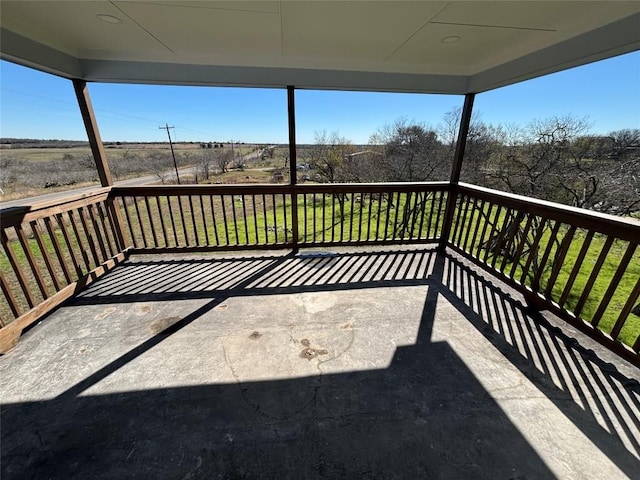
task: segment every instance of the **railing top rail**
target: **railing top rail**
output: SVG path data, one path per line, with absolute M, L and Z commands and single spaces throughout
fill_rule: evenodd
M 524 196 L 490 189 L 469 184 L 461 183 L 458 188 L 458 192 L 482 199 L 497 202 L 507 207 L 514 208 L 546 218 L 611 235 L 621 239 L 636 242 L 640 241 L 640 221 L 627 217 L 621 217 L 588 210 Z
M 99 202 L 106 199 L 111 191 L 111 187 L 99 187 L 92 191 L 73 194 L 70 194 L 61 198 L 48 199 L 34 203 L 28 203 L 28 199 L 25 199 L 25 205 L 4 208 L 0 210 L 0 225 L 3 227 L 9 227 L 57 213 L 70 210 L 86 204 Z
M 421 190 L 426 191 L 438 191 L 449 188 L 449 182 L 398 182 L 394 183 L 335 183 L 286 185 L 278 184 L 243 184 L 185 185 L 123 186 L 112 186 L 112 196 L 177 195 L 222 194 L 271 194 L 317 192 L 317 193 L 364 192 L 411 191 Z

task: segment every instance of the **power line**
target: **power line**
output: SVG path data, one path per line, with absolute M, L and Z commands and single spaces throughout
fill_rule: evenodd
M 170 133 L 170 129 L 176 128 L 173 126 L 169 127 L 166 123 L 164 127 L 161 126 L 157 128 L 162 129 L 166 129 L 169 140 L 171 152 L 173 160 L 176 176 L 178 185 L 179 184 L 181 184 L 178 171 L 177 164 L 174 152 L 173 145 Z

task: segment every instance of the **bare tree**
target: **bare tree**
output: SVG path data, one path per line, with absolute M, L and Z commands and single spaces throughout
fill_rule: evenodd
M 340 136 L 338 131 L 327 134 L 325 130 L 321 132 L 315 132 L 314 144 L 310 150 L 310 163 L 313 169 L 315 169 L 318 179 L 322 182 L 329 183 L 333 183 L 346 180 L 344 173 L 344 163 L 347 156 L 353 153 L 355 149 L 349 140 Z

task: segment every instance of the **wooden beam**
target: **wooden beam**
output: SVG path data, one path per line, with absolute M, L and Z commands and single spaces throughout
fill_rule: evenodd
M 290 84 L 287 88 L 288 118 L 289 146 L 289 183 L 293 188 L 291 199 L 292 201 L 292 213 L 291 220 L 292 224 L 293 248 L 294 253 L 297 253 L 298 236 L 299 232 L 298 225 L 297 191 L 295 187 L 297 183 L 297 161 L 296 138 L 296 132 L 295 128 L 296 124 L 295 115 L 295 87 Z
M 455 151 L 450 180 L 451 183 L 457 185 L 459 182 L 462 164 L 464 156 L 469 130 L 475 94 L 471 93 L 466 95 L 462 112 Z
M 440 243 L 440 251 L 444 250 L 449 239 L 458 191 L 457 186 L 459 182 L 461 169 L 465 151 L 469 129 L 475 95 L 474 93 L 465 94 L 465 99 L 461 116 L 460 123 L 450 179 L 450 187 L 448 195 L 445 215 Z
M 113 182 L 100 136 L 86 83 L 82 80 L 77 79 L 73 79 L 73 84 L 90 145 L 98 173 L 102 186 L 111 186 Z

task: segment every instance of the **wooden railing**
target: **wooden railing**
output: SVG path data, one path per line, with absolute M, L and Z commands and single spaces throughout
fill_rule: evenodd
M 421 183 L 417 184 L 332 184 L 291 186 L 273 185 L 113 187 L 112 195 L 123 219 L 125 240 L 137 253 L 193 251 L 315 247 L 322 246 L 437 242 L 441 236 L 448 187 L 447 183 Z
M 640 317 L 631 314 L 640 294 L 640 256 L 637 248 L 640 241 L 640 222 L 468 185 L 462 183 L 457 189 L 455 210 L 448 245 L 474 261 L 526 295 L 528 300 L 543 309 L 548 309 L 620 354 L 637 363 L 640 346 Z
M 109 188 L 87 194 L 67 196 L 61 201 L 45 202 L 30 206 L 5 209 L 0 212 L 2 247 L 0 254 L 0 286 L 4 294 L 0 301 L 0 354 L 13 347 L 23 329 L 68 298 L 81 288 L 94 280 L 124 257 L 125 246 L 117 225 L 118 220 L 108 198 Z
M 640 317 L 632 313 L 640 294 L 640 222 L 629 220 L 463 184 L 453 187 L 448 182 L 406 184 L 226 185 L 115 187 L 27 208 L 6 209 L 1 212 L 3 250 L 0 257 L 0 282 L 4 295 L 1 313 L 0 350 L 10 348 L 22 329 L 131 253 L 160 253 L 228 250 L 420 243 L 437 243 L 450 247 L 522 292 L 537 307 L 548 309 L 639 366 L 640 362 Z M 450 232 L 443 232 L 450 218 Z

